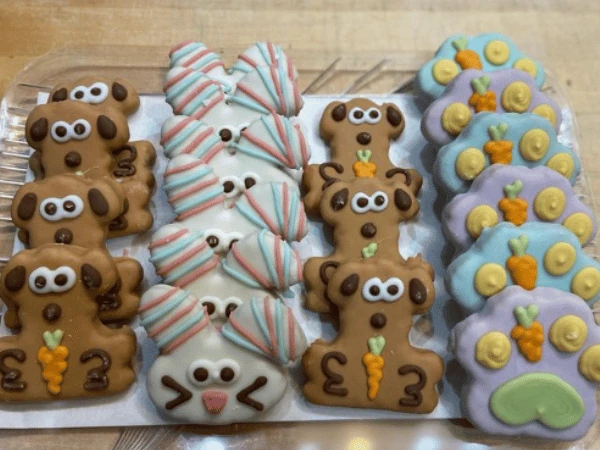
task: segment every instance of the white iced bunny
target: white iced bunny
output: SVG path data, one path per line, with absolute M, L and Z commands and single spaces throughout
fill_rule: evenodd
M 221 332 L 213 326 L 199 300 L 180 289 L 165 285 L 156 285 L 143 295 L 140 308 L 141 323 L 162 351 L 148 372 L 147 387 L 151 398 L 161 413 L 175 420 L 204 424 L 224 424 L 247 421 L 268 410 L 281 399 L 287 387 L 287 379 L 282 366 L 300 357 L 306 349 L 306 339 L 290 310 L 278 300 L 268 297 L 258 297 L 248 301 L 233 312 Z

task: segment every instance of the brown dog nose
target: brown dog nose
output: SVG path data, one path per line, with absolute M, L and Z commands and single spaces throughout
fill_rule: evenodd
M 361 235 L 366 238 L 371 238 L 375 236 L 377 232 L 377 227 L 372 223 L 365 223 L 361 228 Z
M 56 243 L 69 244 L 72 242 L 73 238 L 73 234 L 70 230 L 65 228 L 60 228 L 62 229 L 57 230 L 54 237 Z
M 42 315 L 45 320 L 49 322 L 53 322 L 61 318 L 62 310 L 59 305 L 54 303 L 49 303 L 51 304 L 46 305 L 42 311 Z
M 369 133 L 365 132 L 362 132 L 358 134 L 356 138 L 358 142 L 362 145 L 368 145 L 371 141 L 371 136 Z
M 81 164 L 82 160 L 81 155 L 77 152 L 73 151 L 66 153 L 64 160 L 67 167 L 77 167 Z
M 376 329 L 380 329 L 384 327 L 385 327 L 387 320 L 385 315 L 381 313 L 376 313 L 371 316 L 370 322 L 372 327 Z

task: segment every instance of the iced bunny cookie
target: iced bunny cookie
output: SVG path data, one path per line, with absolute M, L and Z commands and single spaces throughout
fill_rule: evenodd
M 303 392 L 309 401 L 321 405 L 381 409 L 414 413 L 428 413 L 434 410 L 438 402 L 436 387 L 443 374 L 444 366 L 442 359 L 432 351 L 411 347 L 408 337 L 412 325 L 413 315 L 425 313 L 431 307 L 435 296 L 430 267 L 419 258 L 413 258 L 403 262 L 375 256 L 367 259 L 347 262 L 328 272 L 327 297 L 339 308 L 340 328 L 337 336 L 331 343 L 320 339 L 312 343 L 301 360 L 307 379 Z
M 539 287 L 550 287 L 566 292 L 572 292 L 591 305 L 600 297 L 600 265 L 584 252 L 576 235 L 560 224 L 528 222 L 519 227 L 511 223 L 505 222 L 484 230 L 470 249 L 454 260 L 447 269 L 445 283 L 449 292 L 461 306 L 470 311 L 476 311 L 482 308 L 487 298 L 498 293 L 508 286 L 517 285 L 529 290 Z
M 90 250 L 75 246 L 49 244 L 30 250 L 25 250 L 12 257 L 3 269 L 0 279 L 0 294 L 5 303 L 14 305 L 18 311 L 18 320 L 22 326 L 18 334 L 0 339 L 0 400 L 14 402 L 48 401 L 112 395 L 126 390 L 135 380 L 132 362 L 136 349 L 136 335 L 127 326 L 111 330 L 100 321 L 96 299 L 110 291 L 118 281 L 117 269 L 111 257 L 105 250 L 97 249 Z
M 580 201 L 567 179 L 547 167 L 539 167 L 533 168 L 492 165 L 477 177 L 466 193 L 457 195 L 444 208 L 442 216 L 443 229 L 447 237 L 461 250 L 467 249 L 479 235 L 483 228 L 493 226 L 500 222 L 510 222 L 518 226 L 528 222 L 546 222 L 561 223 L 575 233 L 583 246 L 595 236 L 597 228 L 596 220 L 592 210 Z
M 531 112 L 547 119 L 555 130 L 559 131 L 562 118 L 560 107 L 553 100 L 540 90 L 531 76 L 523 71 L 515 69 L 509 69 L 492 72 L 470 69 L 462 72 L 451 81 L 442 95 L 429 106 L 424 113 L 421 127 L 423 134 L 431 143 L 441 146 L 453 140 L 476 114 L 483 112 L 503 112 L 524 113 Z
M 300 357 L 306 348 L 306 341 L 303 333 L 289 309 L 276 299 L 258 297 L 250 300 L 232 313 L 220 332 L 210 320 L 200 301 L 180 289 L 164 285 L 157 285 L 144 294 L 140 308 L 141 322 L 160 349 L 160 354 L 150 369 L 147 382 L 150 397 L 162 414 L 172 419 L 200 424 L 226 424 L 251 420 L 274 406 L 282 397 L 287 387 L 287 379 L 282 366 Z
M 547 120 L 535 114 L 527 113 L 522 114 L 508 113 L 482 113 L 476 115 L 455 140 L 440 148 L 434 166 L 436 180 L 450 195 L 467 191 L 472 182 L 490 165 L 497 164 L 512 166 L 522 166 L 531 168 L 545 166 L 557 172 L 574 184 L 581 168 L 580 160 L 572 149 L 558 142 L 556 132 Z
M 477 69 L 488 72 L 512 68 L 522 70 L 534 78 L 537 86 L 542 87 L 545 77 L 543 67 L 539 62 L 532 59 L 522 52 L 516 46 L 507 36 L 497 33 L 485 33 L 476 36 L 454 35 L 445 40 L 438 49 L 433 58 L 424 64 L 417 73 L 415 86 L 415 90 L 420 99 L 424 104 L 428 104 L 443 94 L 446 87 L 461 71 L 468 69 Z
M 464 390 L 463 410 L 468 419 L 484 432 L 501 435 L 513 435 L 566 440 L 575 440 L 584 436 L 595 420 L 597 408 L 595 394 L 600 377 L 600 331 L 594 320 L 593 313 L 577 296 L 554 289 L 539 287 L 529 292 L 517 286 L 511 286 L 488 300 L 483 310 L 472 315 L 455 327 L 451 340 L 455 356 L 466 370 L 469 378 Z

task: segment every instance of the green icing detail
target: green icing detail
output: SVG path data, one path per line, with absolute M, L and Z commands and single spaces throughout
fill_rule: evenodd
M 504 193 L 505 193 L 507 198 L 511 200 L 512 200 L 516 199 L 517 195 L 522 191 L 523 186 L 523 182 L 520 180 L 515 180 L 513 183 L 505 185 L 503 189 Z
M 554 374 L 548 373 L 528 373 L 517 377 L 505 383 L 495 390 L 490 398 L 490 409 L 495 417 L 506 424 L 516 426 L 526 424 L 535 420 L 552 429 L 565 429 L 573 426 L 579 422 L 585 411 L 585 406 L 582 398 L 574 387 Z
M 466 37 L 461 37 L 457 39 L 453 41 L 452 40 L 452 45 L 457 51 L 461 51 L 465 49 L 468 43 L 468 38 Z
M 44 341 L 46 345 L 50 350 L 54 350 L 61 342 L 63 335 L 63 331 L 59 329 L 52 332 L 48 331 L 44 331 L 42 335 Z
M 499 141 L 503 139 L 506 134 L 508 130 L 508 124 L 503 122 L 502 122 L 497 125 L 491 125 L 488 129 L 488 133 L 494 142 L 495 141 Z
M 477 78 L 472 79 L 471 81 L 471 85 L 474 90 L 480 95 L 484 95 L 490 85 L 491 80 L 490 80 L 489 76 L 484 75 L 484 76 Z
M 386 342 L 384 337 L 380 335 L 381 336 L 378 336 L 372 337 L 368 339 L 368 345 L 370 352 L 378 356 L 381 355 L 382 352 L 385 346 Z
M 525 255 L 528 245 L 528 237 L 525 235 L 521 235 L 517 238 L 513 238 L 509 240 L 508 244 L 513 254 L 518 257 Z
M 376 253 L 378 249 L 378 244 L 373 242 L 371 243 L 370 243 L 366 246 L 362 248 L 361 252 L 364 259 L 371 258 L 371 257 L 375 256 Z
M 372 154 L 371 150 L 367 149 L 363 149 L 365 150 L 357 150 L 356 154 L 358 161 L 366 163 L 370 161 Z
M 526 308 L 522 306 L 517 306 L 514 310 L 514 314 L 518 322 L 523 328 L 528 329 L 530 328 L 537 317 L 539 313 L 539 309 L 537 305 L 533 304 L 529 304 Z

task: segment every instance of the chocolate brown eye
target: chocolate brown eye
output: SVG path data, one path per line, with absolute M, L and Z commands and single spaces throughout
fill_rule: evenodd
M 101 89 L 96 87 L 91 89 L 91 94 L 95 96 L 97 96 L 101 94 Z
M 369 111 L 369 115 L 372 119 L 376 119 L 379 118 L 380 114 L 379 111 L 375 110 L 376 109 L 371 109 L 370 113 Z
M 74 131 L 77 135 L 81 135 L 85 133 L 86 132 L 86 128 L 83 124 L 79 123 L 74 126 Z
M 49 215 L 53 215 L 57 212 L 57 208 L 56 204 L 52 203 L 48 203 L 44 208 L 44 211 Z
M 75 210 L 76 206 L 74 202 L 70 201 L 66 201 L 63 205 L 63 207 L 66 211 L 71 212 Z
M 395 295 L 399 292 L 399 287 L 396 285 L 390 285 L 387 289 L 387 291 L 390 295 L 394 296 Z
M 375 286 L 371 286 L 369 290 L 370 294 L 374 296 L 378 296 L 380 292 L 380 291 L 379 287 Z
M 252 177 L 246 177 L 244 180 L 245 187 L 248 189 L 250 188 L 256 184 L 256 180 Z
M 222 142 L 227 142 L 231 140 L 233 136 L 233 134 L 229 129 L 225 128 L 224 128 L 219 131 L 220 138 L 221 137 Z
M 202 382 L 207 380 L 209 374 L 207 369 L 200 367 L 201 368 L 196 368 L 193 373 L 195 380 Z
M 358 110 L 356 110 L 355 112 L 354 110 L 353 116 L 357 119 L 361 119 L 363 117 L 364 113 L 362 111 Z
M 211 302 L 205 302 L 201 304 L 206 308 L 208 314 L 211 315 L 215 312 L 215 305 Z
M 78 90 L 74 93 L 74 97 L 77 99 L 82 99 L 84 96 L 85 95 L 83 91 L 82 90 Z
M 226 318 L 227 317 L 229 317 L 232 312 L 236 309 L 238 305 L 234 303 L 229 303 L 226 308 L 225 311 Z
M 62 126 L 58 126 L 55 130 L 55 134 L 60 137 L 64 137 L 67 133 L 67 129 L 66 128 Z
M 379 206 L 383 204 L 384 204 L 386 199 L 383 196 L 379 195 L 375 197 L 375 201 L 374 199 L 376 205 Z
M 45 277 L 41 276 L 39 276 L 35 278 L 34 283 L 36 287 L 40 289 L 44 287 L 45 287 L 46 283 L 47 282 Z
M 225 193 L 229 193 L 233 191 L 235 187 L 234 183 L 231 181 L 225 181 L 223 184 L 223 188 Z
M 218 237 L 214 236 L 215 235 L 211 235 L 206 238 L 206 241 L 211 248 L 214 248 L 218 246 L 220 241 L 219 241 Z
M 67 276 L 63 274 L 60 274 L 56 276 L 54 280 L 55 284 L 59 286 L 62 286 L 66 284 L 68 280 Z
M 220 373 L 220 377 L 223 381 L 228 382 L 232 380 L 235 376 L 235 374 L 234 370 L 228 367 L 226 367 L 222 369 Z
M 368 199 L 366 198 L 359 198 L 357 201 L 357 205 L 361 207 L 366 207 L 368 204 Z

